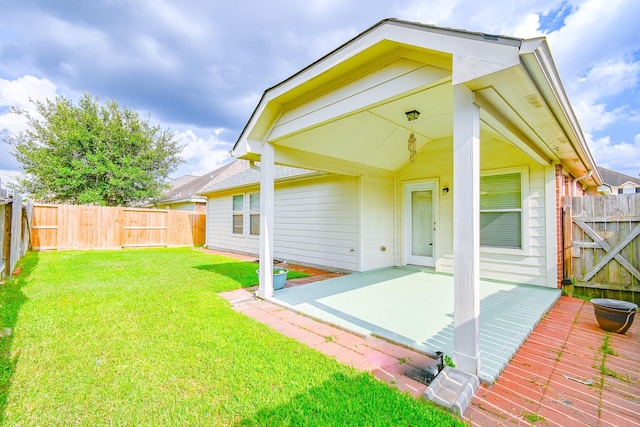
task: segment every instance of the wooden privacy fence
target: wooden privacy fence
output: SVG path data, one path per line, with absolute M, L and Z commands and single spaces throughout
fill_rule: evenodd
M 59 249 L 110 249 L 127 247 L 180 246 L 195 246 L 204 244 L 205 238 L 206 213 L 189 211 L 144 209 L 113 207 L 61 205 L 39 205 L 34 206 L 32 233 L 33 248 L 37 250 Z
M 564 207 L 565 219 L 564 223 L 565 259 L 565 270 L 573 279 L 575 287 L 583 288 L 586 295 L 638 301 L 640 297 L 640 193 L 627 195 L 593 196 L 565 198 Z
M 29 248 L 30 226 L 30 222 L 33 205 L 31 202 L 23 203 L 22 198 L 18 193 L 12 196 L 0 197 L 0 280 L 9 276 L 15 267 L 20 258 L 24 255 Z

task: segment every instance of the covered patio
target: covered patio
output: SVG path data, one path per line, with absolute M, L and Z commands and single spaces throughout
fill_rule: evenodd
M 408 266 L 401 268 L 389 268 L 371 272 L 357 273 L 295 287 L 286 288 L 276 292 L 270 301 L 363 336 L 375 335 L 432 355 L 438 350 L 451 357 L 454 350 L 454 283 L 452 275 L 436 273 L 432 270 Z M 481 362 L 478 376 L 483 382 L 492 383 L 506 366 L 525 340 L 561 295 L 559 290 L 497 281 L 480 280 L 480 315 L 479 319 Z
M 363 334 L 375 334 L 428 352 L 443 351 L 476 388 L 478 378 L 491 383 L 558 297 L 563 274 L 560 200 L 570 181 L 574 192 L 598 185 L 601 180 L 563 88 L 545 39 L 521 39 L 435 27 L 390 19 L 377 24 L 288 79 L 266 90 L 230 154 L 249 163 L 260 175 L 259 188 L 246 189 L 247 195 L 227 193 L 217 201 L 224 218 L 220 230 L 236 230 L 229 240 L 235 245 L 251 242 L 244 250 L 260 252 L 258 298 L 272 301 Z M 356 274 L 304 288 L 274 292 L 273 267 L 275 258 Z M 277 181 L 276 165 L 317 172 L 316 179 Z M 434 270 L 411 270 L 412 264 Z

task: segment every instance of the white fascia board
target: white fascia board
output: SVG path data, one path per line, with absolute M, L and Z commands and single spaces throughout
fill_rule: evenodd
M 520 50 L 523 66 L 551 109 L 558 122 L 564 129 L 565 133 L 586 169 L 593 172 L 592 178 L 596 185 L 602 185 L 603 181 L 585 139 L 578 121 L 572 108 L 545 38 L 535 38 L 524 41 Z
M 610 186 L 605 184 L 606 185 L 601 185 L 597 187 L 597 190 L 599 194 L 607 196 L 612 194 L 611 188 Z

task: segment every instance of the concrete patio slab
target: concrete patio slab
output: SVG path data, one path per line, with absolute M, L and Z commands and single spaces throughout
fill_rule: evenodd
M 431 271 L 408 267 L 404 268 L 393 268 L 359 274 L 353 274 L 296 287 L 286 288 L 275 293 L 273 302 L 315 318 L 362 335 L 377 335 L 432 355 L 439 350 L 450 356 L 453 352 L 453 276 L 435 273 Z M 480 379 L 485 382 L 493 382 L 532 331 L 560 296 L 560 290 L 482 280 L 481 284 L 480 347 L 482 354 Z

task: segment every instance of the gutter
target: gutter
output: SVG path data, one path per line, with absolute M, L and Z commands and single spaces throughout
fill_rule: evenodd
M 585 179 L 593 176 L 594 185 L 599 186 L 605 183 L 597 169 L 596 164 L 565 90 L 545 37 L 536 38 L 523 40 L 520 51 L 523 66 L 536 86 L 540 94 L 549 106 L 551 112 L 562 129 L 588 174 L 579 179 Z M 558 117 L 552 105 L 560 111 L 562 117 Z M 549 96 L 545 96 L 545 85 L 550 91 Z

